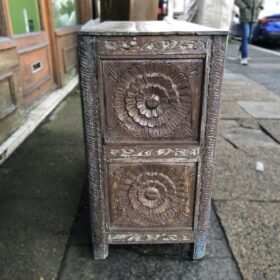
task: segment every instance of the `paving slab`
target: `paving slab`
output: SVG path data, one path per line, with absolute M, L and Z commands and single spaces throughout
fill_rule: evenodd
M 216 164 L 213 188 L 213 198 L 217 200 L 258 200 L 270 202 L 271 201 L 280 201 L 279 177 L 280 159 L 280 147 L 266 148 L 253 147 L 244 151 L 235 148 L 219 136 L 217 144 Z M 256 161 L 261 161 L 264 165 L 264 172 L 256 172 Z
M 224 81 L 231 80 L 238 80 L 238 81 L 246 79 L 245 77 L 239 74 L 234 73 L 227 69 L 225 69 L 224 74 L 224 78 L 223 76 Z
M 270 102 L 244 101 L 238 101 L 237 103 L 252 116 L 256 118 L 265 119 L 280 119 L 280 103 Z
M 274 139 L 280 143 L 280 121 L 278 120 L 259 120 L 259 123 L 264 130 L 271 135 Z
M 241 119 L 237 120 L 240 126 L 246 128 L 256 129 L 260 129 L 260 126 L 257 120 L 253 118 L 249 118 L 245 119 Z
M 267 279 L 275 280 L 280 279 L 280 264 L 279 260 L 280 244 L 280 210 L 279 203 L 248 202 L 244 201 L 214 201 L 215 207 L 224 227 L 230 245 L 237 260 L 243 276 L 245 280 L 260 280 Z
M 238 119 L 251 118 L 251 116 L 235 102 L 225 101 L 222 103 L 221 112 L 221 119 Z
M 230 80 L 243 80 L 247 78 L 245 77 L 244 76 L 230 70 L 226 67 L 224 70 L 224 73 L 223 80 L 227 81 Z
M 236 127 L 228 127 L 226 121 L 222 121 L 219 130 L 220 135 L 231 142 L 237 147 L 244 150 L 251 147 L 261 147 L 259 148 L 268 147 L 275 147 L 279 145 L 274 141 L 274 140 L 261 130 L 252 128 L 238 126 Z
M 223 89 L 222 100 L 225 101 L 252 101 L 279 102 L 280 100 L 279 96 L 272 92 L 258 83 L 252 81 L 248 79 L 245 78 L 241 80 L 224 80 L 223 83 Z
M 250 119 L 241 119 L 225 120 L 221 120 L 219 126 L 219 133 L 221 136 L 229 131 L 233 129 L 242 128 L 249 129 L 260 130 L 260 123 L 253 118 L 248 118 Z

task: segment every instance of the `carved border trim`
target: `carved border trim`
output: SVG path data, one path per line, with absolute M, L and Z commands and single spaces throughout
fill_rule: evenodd
M 140 243 L 170 243 L 193 242 L 194 240 L 194 232 L 192 231 L 186 231 L 183 233 L 177 233 L 173 232 L 167 233 L 162 233 L 158 232 L 150 233 L 110 233 L 108 239 L 109 243 L 113 244 Z
M 218 123 L 221 94 L 221 90 L 224 67 L 225 54 L 227 42 L 227 36 L 215 36 L 213 40 L 211 66 L 209 86 L 209 91 L 207 103 L 207 115 L 205 140 L 206 142 L 204 148 L 202 163 L 201 192 L 198 224 L 197 233 L 197 242 L 200 243 L 202 236 L 204 236 L 208 229 L 210 216 L 211 204 L 211 189 L 213 173 L 214 169 L 215 153 L 216 140 Z M 201 249 L 198 257 L 201 258 Z M 195 256 L 196 251 L 194 253 Z
M 110 157 L 115 158 L 132 158 L 130 157 L 138 158 L 145 157 L 143 158 L 156 157 L 171 157 L 191 159 L 197 159 L 199 155 L 199 148 L 191 148 L 187 149 L 181 148 L 161 148 L 157 149 L 155 148 L 141 149 L 117 148 L 113 148 L 109 150 Z
M 195 36 L 191 37 L 181 37 L 179 36 L 171 38 L 164 37 L 160 37 L 156 39 L 145 38 L 143 42 L 141 42 L 142 37 L 128 37 L 127 39 L 119 38 L 119 40 L 107 38 L 102 39 L 100 43 L 100 53 L 103 54 L 113 55 L 120 54 L 130 55 L 143 54 L 186 54 L 194 52 L 198 52 L 203 53 L 206 51 L 206 36 L 200 37 Z
M 87 156 L 88 178 L 90 202 L 90 219 L 93 247 L 94 255 L 95 259 L 106 259 L 108 252 L 105 215 L 105 204 L 103 182 L 103 152 L 100 125 L 100 113 L 97 71 L 97 60 L 96 55 L 97 43 L 96 38 L 89 36 L 79 36 L 79 41 L 80 81 L 82 97 L 83 116 L 85 135 L 85 142 L 87 150 Z

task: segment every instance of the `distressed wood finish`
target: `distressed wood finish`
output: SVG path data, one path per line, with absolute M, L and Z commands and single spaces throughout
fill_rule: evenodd
M 182 164 L 142 163 L 127 163 L 119 162 L 108 165 L 108 189 L 109 217 L 110 220 L 109 227 L 113 229 L 127 229 L 132 228 L 137 229 L 161 227 L 162 226 L 170 228 L 175 227 L 179 228 L 192 227 L 193 221 L 193 206 L 196 169 L 195 164 Z
M 79 45 L 80 69 L 84 122 L 87 149 L 91 220 L 93 247 L 95 259 L 104 259 L 108 253 L 108 244 L 157 243 L 194 243 L 194 259 L 204 257 L 208 230 L 211 196 L 211 185 L 213 173 L 216 136 L 227 33 L 193 25 L 185 24 L 185 30 L 178 27 L 178 23 L 162 23 L 162 29 L 159 23 L 115 22 L 117 23 L 105 23 L 92 27 L 87 26 L 79 35 Z
M 197 226 L 197 233 L 196 242 L 194 248 L 194 258 L 197 259 L 202 258 L 205 254 L 207 236 L 207 232 L 209 224 L 211 205 L 211 188 L 213 173 L 215 162 L 215 149 L 217 133 L 221 95 L 222 81 L 224 66 L 224 61 L 227 41 L 225 37 L 213 37 L 212 55 L 210 69 L 209 92 L 207 98 L 207 109 L 206 130 L 204 150 L 202 161 L 201 184 L 201 190 L 199 212 L 199 218 Z
M 201 91 L 203 84 L 203 59 L 158 59 L 154 58 L 147 62 L 145 59 L 133 60 L 133 62 L 128 60 L 120 60 L 116 62 L 113 60 L 107 60 L 101 63 L 102 69 L 102 78 L 105 103 L 108 104 L 104 120 L 108 125 L 106 128 L 105 137 L 107 142 L 113 142 L 117 140 L 121 142 L 128 141 L 148 141 L 161 138 L 185 140 L 187 138 L 194 141 L 198 141 L 199 131 L 199 121 L 201 97 Z M 113 96 L 109 93 L 115 91 Z M 111 118 L 112 114 L 117 118 Z
M 94 257 L 97 259 L 103 259 L 107 257 L 108 253 L 107 237 L 106 232 L 105 207 L 103 181 L 103 162 L 102 139 L 100 127 L 100 113 L 98 91 L 97 66 L 96 59 L 96 38 L 88 36 L 82 36 L 79 41 L 80 72 L 81 80 L 81 90 L 83 94 L 82 102 L 86 144 L 87 152 L 88 176 L 90 203 L 90 216 L 92 233 L 93 249 Z

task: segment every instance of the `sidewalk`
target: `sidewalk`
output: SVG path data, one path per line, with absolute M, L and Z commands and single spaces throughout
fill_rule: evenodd
M 260 75 L 267 75 L 269 80 L 274 75 L 273 85 L 269 87 L 279 94 L 279 71 L 274 70 L 280 65 L 280 56 L 273 57 L 269 54 L 251 49 L 252 61 L 248 67 L 238 66 L 238 61 L 228 60 L 227 69 L 235 70 L 236 74 L 239 68 L 243 75 L 235 74 L 226 70 L 223 87 L 222 122 L 221 120 L 217 155 L 216 182 L 213 194 L 214 205 L 228 239 L 230 247 L 238 263 L 244 279 L 269 279 L 273 280 L 280 279 L 280 264 L 279 260 L 280 248 L 280 180 L 279 176 L 280 158 L 280 97 L 266 89 L 267 79 L 260 79 Z M 264 163 L 264 172 L 256 172 L 256 161 Z M 236 46 L 232 43 L 229 47 L 229 55 L 233 53 Z M 259 77 L 258 83 L 246 78 L 252 76 Z M 256 65 L 265 65 L 261 74 Z M 269 64 L 271 65 L 271 69 L 267 70 Z
M 75 91 L 64 101 L 60 105 L 52 114 L 16 151 L 0 168 L 0 279 L 19 280 L 50 280 L 56 278 L 78 207 L 82 189 L 85 184 L 85 172 L 83 138 L 79 97 L 79 92 Z
M 89 231 L 83 139 L 79 93 L 73 92 L 0 168 L 0 271 L 1 279 L 33 279 L 44 280 L 97 279 L 193 279 L 197 280 L 280 279 L 280 265 L 279 261 L 280 245 L 280 196 L 278 171 L 280 163 L 280 116 L 277 117 L 277 109 L 280 104 L 280 97 L 260 84 L 263 80 L 257 82 L 247 78 L 254 67 L 254 60 L 248 68 L 241 68 L 236 60 L 230 59 L 227 63 L 223 89 L 222 115 L 217 148 L 217 163 L 215 181 L 213 192 L 213 207 L 206 258 L 200 261 L 191 261 L 189 257 L 190 249 L 188 245 L 156 245 L 110 246 L 110 256 L 104 261 L 93 261 L 91 253 Z M 264 163 L 264 172 L 256 171 L 256 161 Z M 233 54 L 235 46 L 230 44 L 229 55 Z M 274 63 L 280 63 L 280 57 L 275 56 Z M 268 54 L 257 54 L 266 60 Z M 236 75 L 240 68 L 244 72 Z M 263 118 L 267 110 L 267 118 Z

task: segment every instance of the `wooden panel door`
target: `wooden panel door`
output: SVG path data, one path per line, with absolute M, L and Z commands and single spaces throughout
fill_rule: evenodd
M 4 7 L 8 24 L 8 35 L 17 41 L 17 46 L 23 78 L 23 83 L 22 87 L 25 107 L 33 107 L 42 96 L 54 88 L 50 51 L 50 47 L 48 35 L 46 31 L 47 27 L 46 22 L 45 1 L 40 0 L 26 1 L 4 0 Z

